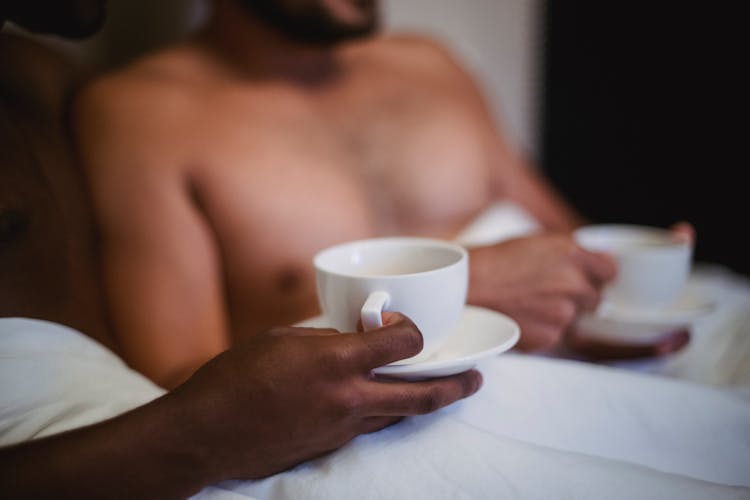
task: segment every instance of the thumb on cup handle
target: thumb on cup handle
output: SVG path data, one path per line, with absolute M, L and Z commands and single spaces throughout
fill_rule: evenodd
M 390 296 L 387 292 L 381 291 L 374 291 L 369 295 L 361 309 L 361 320 L 364 331 L 367 331 L 379 328 L 383 326 L 382 317 L 382 313 L 385 308 L 388 307 L 390 300 Z

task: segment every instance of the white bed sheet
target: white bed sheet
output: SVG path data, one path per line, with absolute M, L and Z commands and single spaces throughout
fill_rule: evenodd
M 673 379 L 568 361 L 504 353 L 481 364 L 486 384 L 477 395 L 432 415 L 409 419 L 380 433 L 360 437 L 336 452 L 261 481 L 230 481 L 204 489 L 196 498 L 461 498 L 473 499 L 496 498 L 750 498 L 750 400 L 732 390 Z M 0 319 L 0 445 L 23 441 L 108 418 L 159 396 L 163 391 L 127 367 L 110 352 L 73 330 L 49 323 L 22 319 Z
M 658 472 L 651 469 L 585 455 L 557 450 L 474 429 L 449 415 L 434 415 L 405 421 L 400 427 L 384 431 L 378 435 L 361 437 L 335 454 L 262 481 L 250 482 L 226 482 L 201 494 L 196 498 L 222 498 L 218 493 L 224 488 L 234 495 L 242 494 L 252 498 L 273 499 L 305 498 L 310 499 L 392 499 L 396 498 L 455 499 L 614 499 L 703 499 L 748 498 L 747 488 L 734 488 Z
M 478 395 L 433 415 L 409 419 L 379 434 L 361 437 L 335 453 L 264 480 L 227 482 L 198 495 L 216 495 L 224 488 L 234 494 L 266 499 L 383 498 L 487 499 L 494 498 L 543 499 L 558 498 L 591 499 L 674 498 L 689 499 L 750 498 L 750 402 L 728 391 L 670 379 L 575 363 L 510 354 L 487 361 L 481 367 L 487 383 Z
M 694 322 L 691 326 L 691 341 L 684 350 L 666 358 L 632 362 L 610 363 L 611 366 L 655 373 L 715 386 L 732 387 L 749 395 L 750 383 L 750 280 L 723 267 L 704 263 L 696 263 L 687 285 L 715 301 L 716 307 L 712 312 Z

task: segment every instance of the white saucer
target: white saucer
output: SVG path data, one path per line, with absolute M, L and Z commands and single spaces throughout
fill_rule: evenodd
M 673 326 L 684 326 L 714 310 L 717 303 L 703 290 L 695 286 L 687 286 L 683 292 L 674 303 L 667 306 L 656 308 L 635 308 L 609 301 L 603 303 L 596 312 L 596 316 L 619 322 Z
M 481 359 L 507 351 L 516 344 L 520 336 L 520 329 L 516 322 L 505 315 L 488 309 L 467 305 L 459 322 L 452 330 L 443 346 L 436 352 L 423 361 L 412 363 L 395 363 L 376 368 L 373 372 L 378 375 L 414 380 L 446 376 L 463 372 L 475 367 Z M 324 327 L 328 326 L 323 315 L 301 322 L 297 326 L 316 327 Z
M 628 307 L 611 302 L 604 302 L 594 314 L 582 315 L 577 324 L 580 333 L 590 337 L 600 338 L 606 340 L 626 341 L 630 343 L 651 343 L 663 336 L 680 329 L 689 327 L 692 323 L 714 311 L 717 305 L 716 301 L 710 297 L 707 291 L 695 286 L 687 286 L 685 290 L 677 300 L 669 306 L 658 308 L 638 308 Z

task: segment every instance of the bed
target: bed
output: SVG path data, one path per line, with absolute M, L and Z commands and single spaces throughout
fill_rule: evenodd
M 750 398 L 743 387 L 707 385 L 671 377 L 579 362 L 524 355 L 510 352 L 480 362 L 486 385 L 475 396 L 428 416 L 410 418 L 386 430 L 357 438 L 336 452 L 261 481 L 227 481 L 202 490 L 195 498 L 250 498 L 273 499 L 308 498 L 598 498 L 750 498 Z M 20 318 L 0 319 L 0 379 L 17 381 L 0 389 L 0 444 L 5 445 L 47 435 L 106 419 L 159 396 L 163 391 L 124 365 L 115 355 L 78 332 L 56 324 Z
M 731 499 L 750 498 L 750 285 L 747 280 L 722 268 L 697 265 L 690 282 L 715 295 L 718 307 L 693 324 L 693 341 L 684 351 L 657 361 L 600 365 L 546 356 L 527 355 L 511 351 L 482 360 L 478 365 L 486 384 L 478 394 L 431 415 L 407 419 L 381 432 L 359 437 L 335 452 L 260 481 L 229 481 L 203 489 L 195 498 L 323 499 L 352 498 L 377 499 L 395 498 L 466 499 L 510 498 L 529 499 L 570 498 L 581 499 L 632 498 Z M 0 323 L 0 380 L 15 382 L 0 384 L 0 446 L 49 435 L 105 419 L 162 395 L 162 390 L 128 367 L 112 353 L 79 332 L 57 324 L 22 318 L 1 318 Z M 519 235 L 523 224 L 499 224 Z M 499 210 L 494 217 L 495 225 L 510 213 Z

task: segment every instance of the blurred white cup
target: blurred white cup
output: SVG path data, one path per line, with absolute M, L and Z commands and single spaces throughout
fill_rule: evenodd
M 647 309 L 656 309 L 670 306 L 677 300 L 686 283 L 691 271 L 693 247 L 692 242 L 678 236 L 668 229 L 646 226 L 623 224 L 595 224 L 582 227 L 575 231 L 574 237 L 578 244 L 585 249 L 609 253 L 616 260 L 618 268 L 617 276 L 604 290 L 604 306 L 613 305 L 622 308 Z

